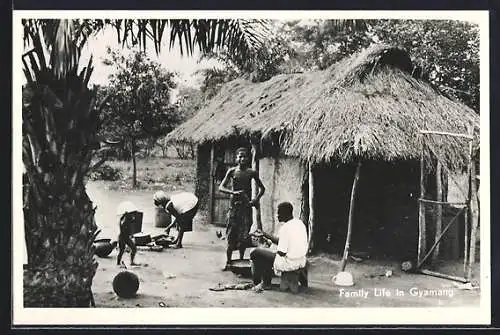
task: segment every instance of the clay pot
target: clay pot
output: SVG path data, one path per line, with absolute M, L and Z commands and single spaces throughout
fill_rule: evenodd
M 125 298 L 131 298 L 135 296 L 138 290 L 139 286 L 139 279 L 137 275 L 129 271 L 122 271 L 117 274 L 114 278 L 112 283 L 114 292 L 120 297 Z
M 116 246 L 116 242 L 111 243 L 111 239 L 100 239 L 94 241 L 95 250 L 95 254 L 99 257 L 103 258 L 108 256 L 113 250 Z

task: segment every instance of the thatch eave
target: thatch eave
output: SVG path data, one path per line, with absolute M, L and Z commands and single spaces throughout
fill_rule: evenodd
M 195 116 L 170 134 L 166 140 L 200 143 L 215 142 L 242 135 L 266 140 L 272 135 L 280 138 L 279 144 L 285 154 L 315 163 L 328 161 L 351 162 L 361 159 L 382 159 L 388 161 L 407 159 L 418 159 L 420 155 L 420 129 L 466 133 L 470 127 L 474 128 L 475 143 L 479 142 L 479 116 L 470 108 L 443 95 L 423 79 L 415 77 L 409 55 L 401 49 L 377 45 L 343 60 L 324 71 L 309 72 L 298 74 L 278 75 L 263 83 L 252 83 L 243 79 L 237 79 L 224 85 L 219 93 Z M 446 160 L 456 168 L 467 159 L 463 142 L 436 137 L 432 140 L 434 145 L 442 150 Z

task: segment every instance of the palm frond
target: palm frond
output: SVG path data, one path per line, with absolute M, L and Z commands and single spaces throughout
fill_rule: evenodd
M 57 78 L 61 78 L 78 66 L 81 50 L 87 41 L 90 34 L 96 31 L 96 26 L 99 27 L 94 22 L 92 27 L 88 19 L 86 23 L 81 23 L 77 20 L 62 20 L 50 19 L 46 20 L 23 20 L 25 46 L 31 45 L 36 52 L 39 69 L 48 69 L 44 53 L 48 53 L 50 68 Z M 29 56 L 32 64 L 34 67 L 33 56 Z M 103 27 L 104 23 L 99 25 Z
M 160 52 L 162 40 L 166 29 L 170 29 L 170 35 L 169 48 L 173 47 L 177 44 L 182 55 L 192 55 L 196 46 L 202 54 L 223 49 L 237 54 L 242 58 L 252 58 L 265 42 L 268 31 L 268 22 L 264 20 L 236 20 L 214 19 L 199 19 L 195 20 L 181 19 L 159 20 L 138 20 L 126 19 L 111 21 L 117 32 L 119 42 L 123 45 L 130 43 L 134 45 L 139 45 L 142 49 L 146 49 L 148 43 L 152 42 L 156 52 Z

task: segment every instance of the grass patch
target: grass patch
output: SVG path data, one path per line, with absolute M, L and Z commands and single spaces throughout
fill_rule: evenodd
M 180 189 L 188 191 L 194 191 L 196 178 L 196 164 L 195 160 L 172 158 L 149 157 L 137 159 L 137 189 L 143 189 L 150 190 L 161 189 L 166 191 Z M 121 178 L 109 185 L 110 189 L 132 189 L 132 180 L 133 168 L 132 161 L 110 161 L 106 163 L 111 167 L 121 170 Z

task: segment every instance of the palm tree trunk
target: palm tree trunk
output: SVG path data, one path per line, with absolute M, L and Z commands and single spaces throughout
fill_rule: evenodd
M 94 219 L 94 210 L 81 182 L 76 191 L 55 183 L 49 193 L 54 195 L 51 201 L 37 199 L 37 192 L 45 186 L 44 181 L 31 182 L 25 193 L 24 211 L 26 236 L 28 255 L 28 267 L 24 274 L 24 307 L 89 307 L 92 300 L 91 284 L 97 268 L 97 264 L 94 260 L 93 241 L 95 237 L 96 225 Z
M 25 73 L 33 70 L 33 75 L 28 77 L 28 82 L 23 89 L 23 106 L 22 110 L 23 126 L 22 154 L 24 166 L 26 171 L 23 190 L 23 206 L 28 265 L 24 273 L 24 307 L 89 307 L 93 300 L 91 286 L 98 265 L 94 258 L 93 242 L 97 234 L 97 228 L 94 218 L 95 211 L 85 189 L 84 179 L 90 168 L 92 156 L 99 143 L 97 136 L 99 108 L 95 108 L 95 92 L 88 88 L 88 80 L 92 69 L 90 65 L 79 74 L 75 70 L 59 77 L 48 67 L 39 68 L 32 63 L 31 67 L 25 64 Z M 42 59 L 38 50 L 38 59 Z

